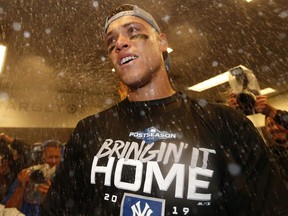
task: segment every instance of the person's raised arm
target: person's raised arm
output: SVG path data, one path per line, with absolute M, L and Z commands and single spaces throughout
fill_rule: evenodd
M 16 208 L 20 210 L 23 202 L 24 192 L 25 194 L 25 189 L 29 181 L 31 171 L 28 169 L 23 169 L 19 174 L 17 179 L 18 183 L 13 193 L 6 203 L 6 207 L 11 208 L 15 207 Z

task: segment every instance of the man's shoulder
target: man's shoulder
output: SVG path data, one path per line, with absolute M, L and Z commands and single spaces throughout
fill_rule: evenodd
M 221 126 L 226 125 L 234 126 L 241 125 L 246 125 L 251 123 L 251 122 L 243 113 L 238 110 L 232 108 L 225 104 L 217 102 L 213 102 L 202 99 L 190 99 L 191 103 L 191 108 L 201 120 L 202 121 L 207 125 L 209 125 L 217 128 L 221 128 Z
M 210 115 L 218 115 L 216 116 L 223 115 L 227 116 L 234 115 L 243 117 L 244 115 L 239 111 L 230 107 L 227 105 L 223 103 L 219 102 L 208 101 L 204 99 L 197 99 L 189 98 L 189 99 L 191 102 L 192 108 L 194 109 L 203 115 L 205 114 Z
M 107 120 L 107 118 L 111 118 L 116 116 L 119 111 L 119 103 L 101 111 L 95 113 L 87 116 L 80 120 L 77 125 L 82 124 L 90 124 L 95 122 L 96 120 L 97 122 Z

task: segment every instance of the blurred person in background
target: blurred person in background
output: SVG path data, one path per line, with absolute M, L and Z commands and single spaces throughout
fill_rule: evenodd
M 276 167 L 280 172 L 285 180 L 285 184 L 288 186 L 288 111 L 278 109 L 272 106 L 268 103 L 267 96 L 263 95 L 260 95 L 256 97 L 254 108 L 254 113 L 260 113 L 265 115 L 264 139 L 265 139 L 268 149 L 272 156 L 272 159 L 275 161 Z M 236 98 L 233 93 L 228 100 L 228 105 L 233 108 L 237 109 L 239 105 Z
M 269 136 L 275 143 L 269 144 L 267 145 L 269 146 L 277 144 L 277 145 L 281 145 L 283 147 L 288 147 L 287 145 L 288 135 L 288 111 L 278 109 L 272 106 L 268 103 L 267 96 L 263 95 L 260 95 L 255 97 L 254 112 L 255 114 L 260 113 L 264 115 L 265 115 L 265 129 Z M 236 98 L 235 94 L 231 94 L 228 100 L 228 105 L 233 108 L 237 109 L 239 108 L 239 104 Z
M 265 129 L 267 133 L 268 138 L 266 144 L 267 142 L 268 146 L 273 158 L 278 166 L 277 167 L 282 175 L 285 181 L 285 183 L 288 187 L 288 130 L 281 125 L 277 123 L 273 117 L 271 116 L 265 116 Z
M 0 201 L 4 200 L 3 199 L 7 194 L 8 190 L 12 183 L 17 177 L 17 172 L 15 169 L 13 155 L 11 151 L 7 146 L 1 139 L 0 141 Z
M 263 95 L 259 95 L 255 96 L 255 102 L 253 106 L 254 111 L 253 111 L 255 114 L 258 113 L 265 115 L 265 117 L 269 117 L 273 119 L 277 124 L 288 130 L 288 111 L 278 109 L 270 105 L 268 102 L 267 96 Z M 237 100 L 236 95 L 237 94 L 233 93 L 231 94 L 230 94 L 227 102 L 229 106 L 235 109 L 237 109 L 239 108 L 239 104 Z
M 40 215 L 39 206 L 45 197 L 49 188 L 51 184 L 51 180 L 61 160 L 62 148 L 62 144 L 57 140 L 49 140 L 44 142 L 42 146 L 43 150 L 43 164 L 36 165 L 22 170 L 18 175 L 17 181 L 15 181 L 11 188 L 9 193 L 2 202 L 6 207 L 11 208 L 15 207 L 27 216 L 32 215 L 30 216 Z
M 31 166 L 39 164 L 42 164 L 43 162 L 43 143 L 39 142 L 37 142 L 33 144 L 31 148 L 31 153 L 30 157 L 31 163 L 30 161 L 31 165 Z
M 288 130 L 285 128 L 280 124 L 276 122 L 275 118 L 274 118 L 270 116 L 265 116 L 265 128 L 268 134 L 269 138 L 275 141 L 268 146 L 273 146 L 275 145 L 280 146 L 284 148 L 288 148 Z
M 20 139 L 17 139 L 6 134 L 2 132 L 0 134 L 0 140 L 1 140 L 9 147 L 13 154 L 14 162 L 14 168 L 17 173 L 18 173 L 23 169 L 29 167 L 31 164 L 30 157 L 31 151 L 30 153 L 31 147 L 31 146 Z

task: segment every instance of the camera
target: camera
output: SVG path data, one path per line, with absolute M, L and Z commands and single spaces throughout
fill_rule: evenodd
M 257 79 L 251 70 L 242 65 L 239 65 L 229 70 L 229 83 L 233 91 L 236 95 L 237 102 L 239 106 L 238 107 L 244 114 L 248 115 L 255 114 L 254 109 L 256 101 L 256 96 L 261 94 L 260 93 L 260 87 L 258 83 Z
M 45 194 L 41 193 L 37 188 L 39 184 L 43 184 L 47 183 L 48 180 L 51 179 L 55 172 L 57 166 L 51 167 L 47 164 L 42 164 L 40 165 L 36 165 L 29 168 L 31 170 L 30 179 L 28 184 L 25 190 L 24 198 L 27 203 L 34 204 L 41 204 L 45 198 Z
M 33 183 L 41 184 L 46 183 L 46 180 L 42 171 L 43 170 L 38 169 L 40 170 L 34 170 L 30 175 L 30 181 L 35 182 Z

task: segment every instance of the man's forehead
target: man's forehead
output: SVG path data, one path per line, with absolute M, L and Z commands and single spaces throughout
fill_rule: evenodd
M 48 153 L 52 151 L 59 151 L 57 150 L 61 151 L 61 147 L 57 146 L 49 146 L 45 148 L 44 152 Z
M 110 24 L 115 20 L 119 19 L 120 17 L 127 16 L 132 16 L 141 18 L 151 25 L 158 33 L 160 33 L 160 29 L 156 21 L 151 14 L 135 5 L 127 4 L 125 4 L 121 6 L 114 10 L 113 15 L 112 15 L 106 19 L 105 27 L 104 28 L 104 32 L 107 33 L 107 30 Z
M 153 28 L 152 26 L 143 19 L 139 17 L 133 16 L 124 16 L 117 19 L 110 23 L 110 24 L 107 29 L 107 35 L 112 31 L 115 29 L 122 28 L 124 28 L 130 25 L 131 24 L 136 23 L 141 24 L 147 27 L 147 26 Z

